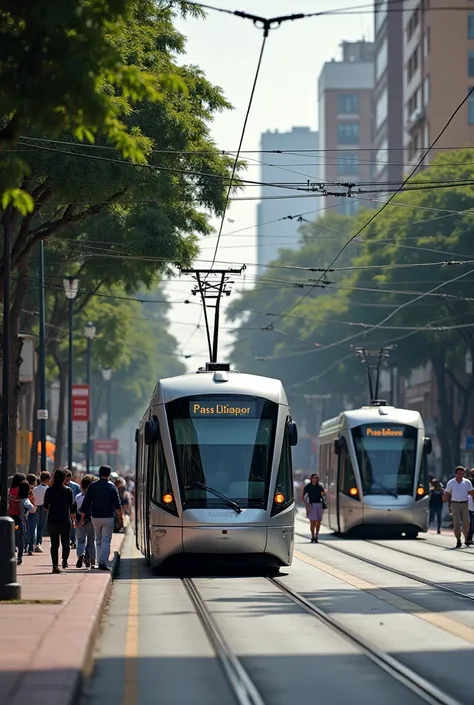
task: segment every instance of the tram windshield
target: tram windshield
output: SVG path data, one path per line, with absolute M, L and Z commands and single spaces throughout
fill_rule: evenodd
M 267 502 L 278 408 L 277 404 L 258 397 L 213 395 L 205 398 L 189 397 L 176 400 L 167 404 L 167 414 L 183 504 L 187 508 L 194 506 L 205 507 L 228 507 L 223 497 L 216 496 L 215 491 L 242 507 L 265 507 Z
M 414 489 L 417 432 L 416 428 L 404 425 L 377 424 L 356 426 L 352 431 L 357 460 L 361 478 L 363 493 L 367 495 L 413 495 Z

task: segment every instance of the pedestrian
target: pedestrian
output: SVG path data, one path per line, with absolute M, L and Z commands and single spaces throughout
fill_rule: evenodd
M 36 524 L 37 522 L 36 511 L 28 513 L 27 518 L 27 545 L 25 549 L 28 553 L 28 555 L 32 556 L 34 551 L 36 539 Z M 38 477 L 33 473 L 29 473 L 26 478 L 29 484 L 30 491 L 28 497 L 31 503 L 35 506 L 34 489 L 38 483 Z
M 68 568 L 68 559 L 70 552 L 70 546 L 69 542 L 71 530 L 71 524 L 75 518 L 76 509 L 73 492 L 70 487 L 65 486 L 66 472 L 62 469 L 57 469 L 54 474 L 52 484 L 45 492 L 43 506 L 48 513 L 47 518 L 47 525 L 51 543 L 52 572 L 56 574 L 61 572 L 59 568 L 59 547 L 60 541 L 62 546 L 62 565 L 63 569 Z
M 12 479 L 7 498 L 8 506 L 8 514 L 13 520 L 15 524 L 15 542 L 17 553 L 17 558 L 23 556 L 24 546 L 23 528 L 22 527 L 20 514 L 21 504 L 18 494 L 20 483 L 26 480 L 26 476 L 22 473 L 15 473 Z M 20 547 L 21 549 L 21 556 L 20 553 Z
M 40 475 L 40 484 L 35 487 L 33 491 L 34 499 L 36 507 L 36 541 L 35 552 L 39 553 L 43 553 L 42 544 L 46 515 L 43 505 L 45 492 L 50 484 L 51 476 L 49 472 L 43 471 Z
M 306 506 L 306 510 L 307 516 L 310 522 L 311 538 L 311 543 L 318 543 L 318 537 L 323 516 L 324 504 L 324 497 L 325 491 L 324 486 L 320 483 L 318 474 L 312 474 L 309 483 L 305 485 L 302 494 L 302 499 Z
M 66 474 L 65 485 L 71 489 L 75 499 L 81 491 L 79 484 L 72 480 L 72 473 L 70 469 L 66 469 Z M 76 549 L 76 538 L 75 527 L 72 523 L 71 526 L 70 545 L 72 549 Z
M 115 514 L 122 522 L 122 513 L 119 495 L 116 487 L 109 479 L 112 471 L 109 466 L 104 465 L 99 468 L 99 481 L 91 484 L 88 489 L 81 508 L 81 526 L 85 526 L 85 518 L 90 512 L 95 533 L 96 547 L 96 553 L 99 564 L 99 569 L 105 571 L 109 570 L 107 563 L 109 559 L 111 539 L 114 528 Z
M 18 490 L 18 496 L 20 503 L 20 515 L 22 539 L 22 545 L 23 551 L 18 553 L 17 564 L 21 565 L 24 552 L 28 550 L 28 555 L 33 555 L 33 551 L 29 552 L 29 541 L 30 529 L 29 516 L 35 513 L 36 509 L 30 498 L 30 491 L 31 487 L 27 479 L 20 483 Z
M 441 534 L 441 527 L 443 504 L 444 490 L 442 484 L 434 477 L 431 482 L 429 497 L 429 527 L 436 517 L 437 523 L 437 533 Z
M 76 529 L 77 541 L 77 559 L 76 568 L 82 568 L 83 562 L 87 568 L 95 568 L 95 537 L 94 528 L 92 524 L 90 512 L 85 517 L 84 526 L 80 522 Z M 81 491 L 76 498 L 76 503 L 78 514 L 80 512 L 89 487 L 93 481 L 91 476 L 86 475 L 82 478 L 81 485 Z
M 468 506 L 470 521 L 469 530 L 467 540 L 468 545 L 472 545 L 473 541 L 474 529 L 474 500 L 473 496 L 469 495 L 468 500 Z M 472 483 L 474 487 L 474 468 L 471 468 L 470 473 L 471 485 Z
M 463 532 L 465 539 L 465 545 L 468 545 L 468 536 L 470 521 L 468 506 L 468 497 L 474 495 L 474 489 L 470 480 L 465 477 L 465 468 L 459 465 L 455 470 L 455 477 L 449 480 L 446 486 L 444 498 L 448 503 L 449 510 L 453 518 L 453 527 L 455 536 L 457 541 L 456 548 L 461 548 L 461 523 Z

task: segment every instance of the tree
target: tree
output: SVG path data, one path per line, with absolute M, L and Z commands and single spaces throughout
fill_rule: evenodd
M 209 122 L 215 113 L 229 107 L 219 90 L 210 84 L 196 67 L 178 66 L 172 56 L 184 51 L 184 38 L 173 28 L 173 9 L 156 9 L 154 4 L 140 0 L 134 4 L 127 20 L 120 21 L 120 31 L 108 38 L 120 55 L 122 64 L 159 79 L 164 76 L 175 76 L 186 85 L 186 91 L 176 91 L 174 82 L 162 81 L 161 90 L 166 100 L 156 101 L 139 93 L 128 93 L 125 87 L 104 83 L 102 88 L 112 91 L 128 130 L 148 151 L 149 165 L 135 166 L 119 157 L 110 146 L 110 134 L 101 132 L 95 150 L 75 144 L 74 135 L 61 134 L 58 143 L 40 141 L 36 125 L 26 132 L 30 152 L 28 169 L 4 153 L 4 158 L 16 175 L 16 187 L 28 192 L 35 204 L 31 213 L 15 207 L 12 218 L 13 236 L 12 262 L 15 286 L 11 304 L 12 388 L 18 391 L 18 372 L 21 352 L 18 336 L 20 314 L 28 290 L 31 255 L 40 240 L 61 237 L 61 245 L 71 268 L 80 260 L 80 268 L 94 256 L 96 268 L 94 286 L 98 290 L 107 283 L 117 282 L 130 291 L 156 283 L 156 272 L 166 272 L 170 263 L 189 264 L 195 252 L 196 235 L 210 232 L 208 218 L 200 208 L 219 214 L 223 207 L 231 160 L 217 150 L 209 136 Z M 16 399 L 14 394 L 11 433 L 12 444 L 16 433 L 15 419 Z M 111 260 L 116 265 L 118 274 L 109 276 Z M 63 271 L 55 274 L 58 287 Z M 151 145 L 158 151 L 150 154 Z
M 150 0 L 65 0 L 59 4 L 54 0 L 45 0 L 40 4 L 23 0 L 4 0 L 0 12 L 0 41 L 2 48 L 0 63 L 0 92 L 4 117 L 0 132 L 0 149 L 15 144 L 31 124 L 43 135 L 56 136 L 68 130 L 78 139 L 93 142 L 97 135 L 105 135 L 124 156 L 143 163 L 152 144 L 137 132 L 129 130 L 124 119 L 137 99 L 163 100 L 169 87 L 185 90 L 186 86 L 176 75 L 163 71 L 157 74 L 126 60 L 120 47 L 125 29 L 140 16 L 150 23 L 170 16 L 172 3 L 155 3 Z M 24 190 L 12 183 L 18 168 L 24 166 L 18 158 L 10 171 L 3 170 L 2 207 L 11 202 L 25 213 L 33 208 L 33 203 Z M 177 1 L 175 6 L 183 12 L 201 14 L 200 9 Z

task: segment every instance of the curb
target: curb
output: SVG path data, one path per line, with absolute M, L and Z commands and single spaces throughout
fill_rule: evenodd
M 113 582 L 119 574 L 121 551 L 126 535 L 124 535 L 122 545 L 119 550 L 114 551 L 114 555 L 108 583 L 103 595 L 99 609 L 97 611 L 96 617 L 87 642 L 86 649 L 86 655 L 83 663 L 79 666 L 72 692 L 65 705 L 77 705 L 80 701 L 83 689 L 93 671 L 95 659 L 95 648 L 101 629 L 102 619 L 108 604 L 113 584 Z

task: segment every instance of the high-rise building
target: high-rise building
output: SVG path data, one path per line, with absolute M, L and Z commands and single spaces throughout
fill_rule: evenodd
M 333 60 L 324 64 L 319 77 L 318 86 L 320 148 L 323 152 L 323 178 L 327 185 L 328 190 L 345 193 L 349 190 L 332 184 L 353 184 L 372 181 L 373 106 L 372 99 L 374 83 L 374 44 L 363 40 L 356 42 L 342 42 L 342 60 Z M 333 209 L 342 214 L 351 215 L 355 213 L 361 204 L 369 205 L 358 198 L 337 197 L 329 196 L 323 200 L 327 211 Z
M 298 197 L 296 192 L 265 184 L 261 189 L 261 201 L 257 207 L 257 254 L 258 270 L 261 274 L 267 265 L 278 256 L 280 248 L 297 248 L 299 241 L 299 228 L 298 215 L 303 213 L 306 219 L 316 219 L 318 210 L 323 206 L 321 197 L 309 198 L 306 193 Z M 290 132 L 268 131 L 261 135 L 261 157 L 260 178 L 264 184 L 297 182 L 303 184 L 307 182 L 319 181 L 321 177 L 321 169 L 317 151 L 319 147 L 318 134 L 309 127 L 293 127 Z
M 376 0 L 374 8 L 374 42 L 375 46 L 373 103 L 374 109 L 374 134 L 373 141 L 374 153 L 373 176 L 375 182 L 382 183 L 399 184 L 404 171 L 403 134 L 403 1 L 392 0 L 388 11 L 388 0 Z
M 441 131 L 456 108 L 474 84 L 474 3 L 455 0 L 405 0 L 403 16 L 403 36 L 404 72 L 403 78 L 404 100 L 404 113 L 403 117 L 404 131 L 405 160 L 414 166 L 422 155 L 423 148 L 427 148 Z M 466 102 L 439 140 L 435 149 L 426 157 L 425 164 L 429 163 L 441 149 L 471 145 L 474 141 L 474 95 Z M 448 10 L 450 6 L 458 8 L 465 3 L 467 12 Z

